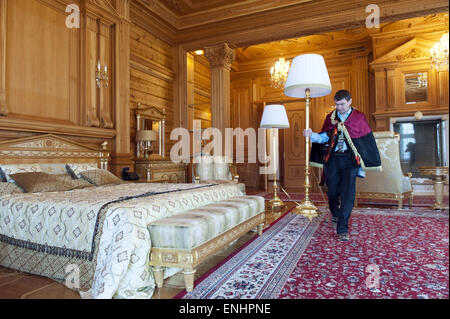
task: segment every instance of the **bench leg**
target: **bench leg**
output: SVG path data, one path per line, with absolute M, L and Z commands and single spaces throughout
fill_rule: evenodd
M 153 269 L 153 271 L 157 288 L 162 288 L 163 286 L 164 275 L 164 271 L 163 267 L 159 266 L 154 266 Z
M 187 292 L 191 292 L 193 290 L 194 286 L 194 276 L 196 271 L 195 269 L 191 269 L 187 268 L 183 270 L 183 271 L 185 283 L 185 287 Z
M 257 231 L 259 236 L 261 236 L 263 232 L 264 224 L 259 224 L 257 227 Z

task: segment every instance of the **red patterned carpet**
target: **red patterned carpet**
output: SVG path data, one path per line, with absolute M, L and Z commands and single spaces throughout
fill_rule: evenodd
M 449 226 L 448 211 L 435 212 L 421 209 L 410 210 L 382 209 L 366 209 L 354 209 L 350 222 L 350 242 L 339 242 L 326 212 L 311 222 L 301 216 L 288 213 L 264 233 L 228 259 L 221 265 L 197 281 L 193 292 L 180 294 L 176 297 L 203 299 L 223 298 L 256 299 L 263 298 L 315 299 L 449 299 Z
M 406 212 L 373 211 L 360 209 L 353 212 L 350 231 L 351 241 L 347 243 L 337 242 L 330 222 L 324 220 L 280 292 L 278 298 L 306 298 L 310 299 L 323 298 L 369 298 L 412 299 L 421 298 L 432 299 L 449 298 L 449 235 L 448 212 L 443 213 L 440 217 L 427 217 L 426 213 L 438 216 L 431 212 Z

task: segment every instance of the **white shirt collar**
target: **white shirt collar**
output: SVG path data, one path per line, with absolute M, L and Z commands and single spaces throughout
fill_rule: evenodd
M 346 113 L 342 114 L 338 112 L 337 112 L 340 119 L 346 119 L 349 115 L 353 108 L 351 106 Z

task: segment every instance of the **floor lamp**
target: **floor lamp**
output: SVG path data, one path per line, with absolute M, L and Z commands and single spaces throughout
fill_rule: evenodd
M 279 164 L 278 162 L 279 156 L 278 144 L 276 138 L 278 134 L 278 129 L 284 129 L 289 128 L 289 122 L 287 116 L 286 111 L 283 105 L 277 105 L 267 105 L 264 110 L 260 125 L 260 128 L 273 129 L 272 136 L 274 151 L 273 155 L 274 159 L 273 168 L 274 166 L 274 183 L 273 185 L 274 197 L 269 203 L 272 208 L 280 207 L 284 205 L 284 204 L 278 196 L 277 187 L 278 189 L 277 183 Z
M 306 129 L 310 129 L 310 98 L 315 97 L 319 97 L 327 95 L 331 93 L 331 85 L 325 62 L 321 55 L 313 54 L 305 54 L 297 56 L 293 59 L 286 82 L 284 92 L 285 96 L 300 98 L 306 98 L 306 105 L 305 109 L 306 115 Z M 309 190 L 311 186 L 309 179 L 310 169 L 309 162 L 310 158 L 310 138 L 306 138 L 306 147 L 305 156 L 306 160 L 305 171 L 305 199 L 294 209 L 294 213 L 300 214 L 311 219 L 318 215 L 318 209 L 309 198 Z

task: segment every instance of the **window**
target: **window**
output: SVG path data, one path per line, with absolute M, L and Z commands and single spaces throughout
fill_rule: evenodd
M 415 178 L 421 177 L 418 167 L 423 166 L 444 166 L 444 152 L 445 122 L 439 119 L 435 120 L 429 120 L 396 122 L 394 125 L 394 132 L 400 134 L 400 156 L 401 166 L 404 173 L 411 172 Z

